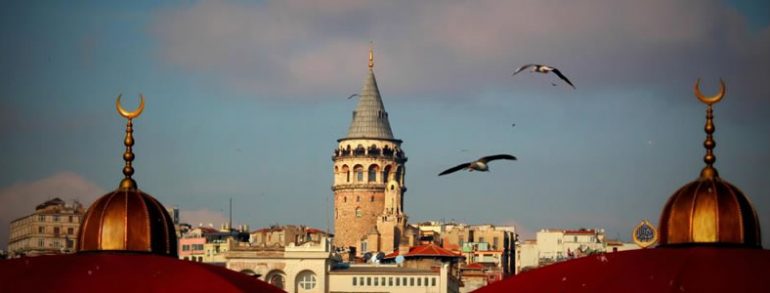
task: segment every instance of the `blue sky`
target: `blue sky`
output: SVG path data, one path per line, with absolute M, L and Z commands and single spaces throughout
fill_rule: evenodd
M 378 1 L 270 1 L 84 2 L 68 3 L 4 2 L 0 11 L 0 176 L 0 218 L 5 222 L 30 212 L 36 204 L 50 197 L 78 198 L 87 203 L 120 183 L 125 122 L 114 110 L 115 97 L 123 92 L 125 108 L 134 108 L 140 91 L 146 98 L 146 110 L 135 122 L 135 177 L 140 187 L 168 206 L 179 206 L 190 223 L 224 221 L 229 197 L 234 199 L 234 221 L 257 227 L 275 223 L 308 225 L 324 228 L 332 178 L 331 154 L 338 138 L 345 137 L 356 101 L 344 99 L 361 88 L 365 76 L 369 41 L 375 41 L 375 71 L 393 131 L 408 156 L 405 209 L 412 222 L 439 219 L 478 223 L 515 224 L 528 231 L 551 227 L 605 227 L 609 236 L 628 240 L 632 228 L 643 218 L 656 223 L 667 198 L 679 187 L 696 178 L 702 167 L 705 107 L 692 95 L 692 83 L 702 77 L 704 93 L 716 92 L 719 77 L 727 81 L 728 96 L 715 107 L 717 169 L 722 177 L 742 189 L 755 205 L 765 232 L 770 225 L 770 90 L 770 6 L 762 1 L 592 1 L 463 1 L 382 3 Z M 439 177 L 435 174 L 457 163 L 496 153 L 511 153 L 520 159 L 516 162 L 493 162 L 490 174 L 460 173 Z M 575 90 L 560 84 L 553 76 L 524 74 L 510 77 L 514 68 L 527 62 L 556 65 L 577 85 Z M 7 239 L 7 224 L 1 224 L 0 241 Z

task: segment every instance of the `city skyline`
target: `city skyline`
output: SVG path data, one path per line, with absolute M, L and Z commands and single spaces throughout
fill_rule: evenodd
M 0 161 L 7 167 L 0 171 L 0 238 L 5 248 L 9 221 L 33 211 L 34 206 L 52 197 L 79 198 L 85 204 L 117 187 L 121 177 L 124 120 L 114 112 L 114 99 L 122 92 L 124 107 L 134 108 L 140 91 L 146 98 L 146 112 L 134 122 L 137 186 L 169 207 L 179 206 L 183 218 L 225 222 L 229 197 L 234 199 L 234 222 L 260 226 L 275 224 L 302 224 L 325 229 L 332 206 L 332 155 L 337 139 L 345 137 L 357 99 L 344 99 L 360 90 L 365 77 L 369 42 L 374 41 L 375 73 L 394 134 L 408 156 L 404 208 L 411 222 L 442 219 L 473 223 L 513 224 L 530 233 L 542 228 L 606 227 L 608 237 L 629 240 L 632 228 L 644 218 L 656 224 L 664 203 L 675 190 L 696 178 L 702 167 L 705 109 L 692 95 L 692 84 L 700 77 L 705 94 L 716 92 L 719 77 L 727 82 L 727 96 L 715 109 L 717 170 L 752 199 L 765 232 L 770 224 L 770 104 L 767 78 L 770 74 L 770 18 L 766 4 L 739 1 L 624 3 L 593 1 L 585 3 L 427 3 L 400 5 L 374 2 L 297 3 L 293 2 L 179 2 L 159 5 L 151 2 L 81 5 L 12 3 L 2 11 L 0 114 Z M 438 178 L 437 173 L 455 164 L 500 152 L 518 156 L 516 163 L 492 164 L 490 173 L 464 172 Z M 549 83 L 556 77 L 521 73 L 510 77 L 516 66 L 540 62 L 557 66 L 575 83 L 577 89 Z M 541 21 L 540 15 L 553 15 L 555 20 Z

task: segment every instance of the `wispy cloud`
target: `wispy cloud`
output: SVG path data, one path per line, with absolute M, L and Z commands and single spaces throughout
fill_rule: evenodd
M 91 182 L 79 175 L 68 171 L 64 171 L 41 179 L 29 182 L 22 182 L 0 189 L 0 234 L 0 242 L 3 248 L 7 246 L 9 234 L 10 222 L 15 219 L 32 213 L 37 205 L 55 197 L 61 198 L 66 201 L 77 200 L 86 208 L 97 198 L 107 192 L 104 189 Z
M 595 87 L 650 83 L 665 84 L 682 79 L 690 82 L 694 77 L 711 74 L 715 76 L 738 75 L 755 63 L 769 64 L 770 60 L 760 49 L 770 45 L 770 28 L 758 34 L 748 32 L 745 18 L 719 1 L 620 1 L 604 0 L 582 1 L 430 1 L 387 3 L 380 1 L 325 1 L 321 4 L 291 1 L 266 1 L 258 4 L 226 1 L 203 1 L 158 12 L 150 30 L 159 43 L 159 55 L 167 64 L 202 73 L 245 92 L 260 96 L 303 97 L 307 98 L 344 93 L 357 89 L 365 69 L 368 40 L 375 40 L 378 76 L 388 84 L 388 92 L 416 94 L 461 94 L 487 87 L 502 87 L 512 82 L 510 72 L 515 66 L 532 62 L 549 63 L 563 68 L 580 84 Z M 770 69 L 752 68 L 750 77 L 759 73 L 767 76 Z M 764 93 L 770 92 L 765 83 L 747 83 L 755 87 L 761 87 Z

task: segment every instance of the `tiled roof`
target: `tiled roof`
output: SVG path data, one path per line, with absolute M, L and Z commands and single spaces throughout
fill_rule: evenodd
M 484 266 L 482 264 L 478 263 L 474 263 L 469 265 L 468 265 L 463 268 L 463 269 L 468 270 L 484 270 Z
M 392 252 L 388 254 L 387 254 L 382 258 L 387 259 L 388 259 L 397 257 L 399 254 L 399 250 L 396 250 Z
M 385 110 L 375 78 L 372 70 L 370 69 L 367 77 L 361 90 L 358 94 L 359 101 L 355 111 L 353 113 L 353 118 L 349 128 L 347 138 L 369 138 L 394 139 L 388 118 L 388 114 Z
M 596 231 L 592 229 L 588 230 L 583 229 L 579 230 L 566 230 L 565 229 L 564 234 L 583 235 L 591 235 L 596 234 Z
M 409 252 L 404 255 L 406 257 L 429 256 L 440 257 L 462 257 L 461 255 L 453 252 L 449 250 L 443 248 L 432 243 L 429 244 L 417 246 L 410 248 Z

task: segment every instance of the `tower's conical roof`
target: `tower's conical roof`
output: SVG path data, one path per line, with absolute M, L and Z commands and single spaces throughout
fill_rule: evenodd
M 361 90 L 358 94 L 359 101 L 355 111 L 353 113 L 353 118 L 346 138 L 367 138 L 394 139 L 388 118 L 388 114 L 385 110 L 376 81 L 373 71 L 373 54 L 370 48 L 369 63 L 369 69 L 367 77 Z

